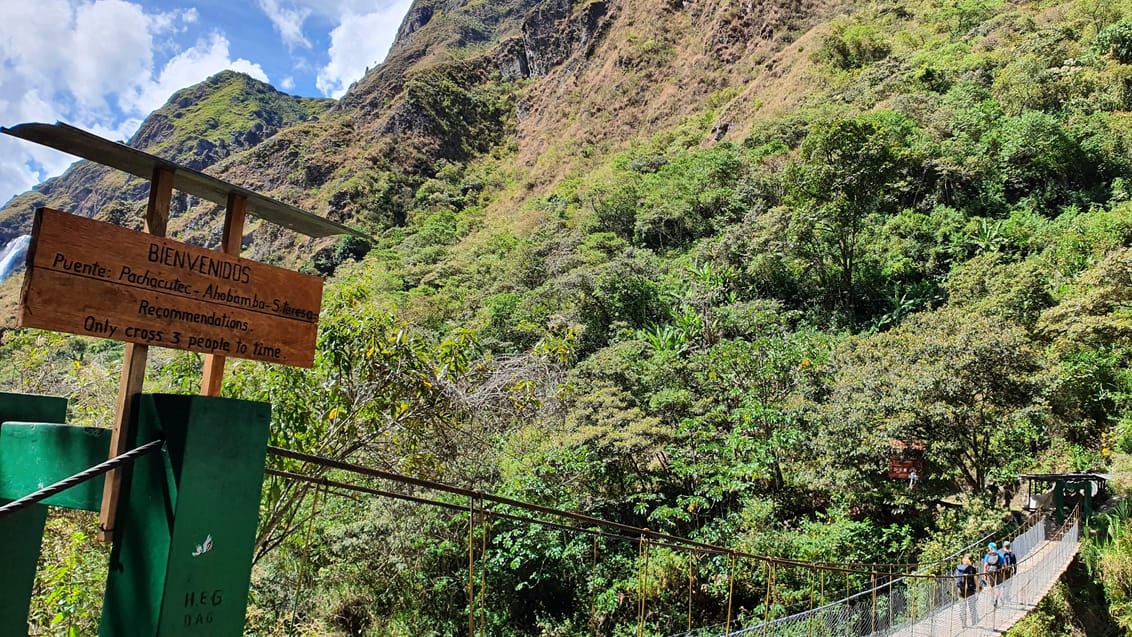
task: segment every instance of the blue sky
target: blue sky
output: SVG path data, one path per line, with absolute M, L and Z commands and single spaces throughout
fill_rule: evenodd
M 305 96 L 340 97 L 350 85 L 383 59 L 412 0 L 0 0 L 0 126 L 29 122 L 64 121 L 118 141 L 130 137 L 146 115 L 162 105 L 172 93 L 227 68 L 245 72 L 289 93 Z M 76 158 L 15 139 L 0 135 L 0 204 L 47 178 L 61 173 Z

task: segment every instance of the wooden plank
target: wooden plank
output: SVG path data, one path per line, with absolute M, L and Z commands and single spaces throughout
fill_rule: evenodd
M 344 234 L 351 234 L 369 240 L 373 239 L 367 234 L 277 200 L 131 147 L 105 139 L 83 130 L 64 124 L 25 123 L 10 128 L 0 127 L 0 132 L 60 150 L 64 152 L 144 178 L 150 178 L 156 167 L 174 169 L 173 186 L 178 191 L 188 193 L 214 203 L 224 204 L 229 193 L 237 192 L 248 198 L 250 214 L 259 218 L 311 237 L 323 237 Z
M 179 349 L 307 367 L 312 366 L 323 282 L 315 277 L 43 208 L 37 212 L 19 318 L 20 325 Z
M 149 345 L 130 343 L 125 348 L 122 371 L 108 458 L 114 458 L 126 451 L 130 438 L 130 426 L 135 398 L 144 388 L 144 380 Z M 152 172 L 145 224 L 145 232 L 157 237 L 164 237 L 170 212 L 174 175 L 173 170 L 163 166 L 155 166 Z M 112 542 L 120 497 L 123 469 L 117 469 L 107 473 L 105 477 L 98 536 L 99 541 Z M 32 255 L 31 251 L 36 242 L 33 238 L 28 257 L 28 275 L 25 279 L 23 290 L 25 296 L 31 288 Z M 42 209 L 37 211 L 35 222 L 36 229 L 42 227 L 44 213 Z M 116 244 L 108 243 L 103 246 L 103 251 Z M 21 301 L 21 316 L 24 307 Z
M 144 232 L 155 236 L 162 237 L 166 235 L 168 221 L 170 214 L 173 186 L 176 177 L 172 168 L 161 166 L 155 166 L 152 175 L 145 222 Z
M 226 254 L 238 257 L 241 251 L 243 230 L 247 211 L 247 198 L 243 195 L 232 191 L 228 196 L 221 249 Z M 203 363 L 201 394 L 208 396 L 220 396 L 226 357 L 222 355 L 212 354 L 206 354 Z

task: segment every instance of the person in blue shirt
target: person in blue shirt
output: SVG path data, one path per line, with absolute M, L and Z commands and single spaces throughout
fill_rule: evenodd
M 1010 597 L 1011 591 L 1010 578 L 1016 574 L 1017 570 L 1017 557 L 1012 548 L 1011 542 L 1006 539 L 1000 552 L 1003 562 L 1000 579 L 1003 583 L 1002 587 L 1002 598 L 1003 602 L 1008 601 Z
M 1015 574 L 1017 569 L 1017 555 L 1013 552 L 1011 542 L 1008 540 L 1003 542 L 1003 547 L 1000 553 L 1003 559 L 1005 569 L 1004 577 L 1008 578 Z
M 993 591 L 992 596 L 993 604 L 996 608 L 999 603 L 999 596 L 1000 592 L 996 585 L 1002 582 L 1004 572 L 1006 567 L 1005 560 L 1002 553 L 994 542 L 988 544 L 986 552 L 982 559 L 982 565 L 984 586 L 990 587 Z

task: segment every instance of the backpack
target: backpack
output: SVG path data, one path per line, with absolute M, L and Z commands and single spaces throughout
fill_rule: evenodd
M 999 570 L 1002 565 L 1002 558 L 996 550 L 988 554 L 985 564 L 987 572 L 993 572 Z
M 955 575 L 957 579 L 956 585 L 960 595 L 967 596 L 976 592 L 977 587 L 975 578 L 976 574 L 975 567 L 968 565 L 961 565 L 956 568 Z
M 1016 555 L 1011 551 L 1007 550 L 1003 552 L 1003 561 L 1006 568 L 1010 570 L 1013 570 L 1017 562 Z

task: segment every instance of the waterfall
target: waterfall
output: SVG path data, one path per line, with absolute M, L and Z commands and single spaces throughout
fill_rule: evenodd
M 23 266 L 26 253 L 31 240 L 31 235 L 22 235 L 10 241 L 0 252 L 0 283 L 5 280 L 19 267 Z

